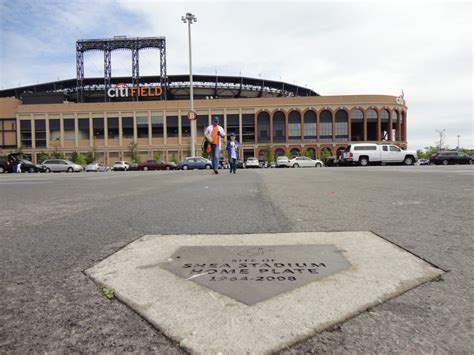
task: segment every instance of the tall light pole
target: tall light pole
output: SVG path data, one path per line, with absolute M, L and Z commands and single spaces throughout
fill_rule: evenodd
M 191 37 L 191 25 L 193 22 L 197 22 L 196 16 L 190 13 L 186 13 L 186 15 L 181 18 L 183 22 L 188 24 L 188 31 L 189 53 L 189 65 L 190 87 L 190 112 L 194 112 L 193 93 L 193 85 L 192 64 L 192 60 Z M 195 119 L 191 119 L 191 148 L 190 150 L 191 156 L 195 156 L 196 127 L 196 117 L 193 118 Z M 188 119 L 190 118 L 188 113 Z
M 457 135 L 458 141 L 457 148 L 459 151 L 460 147 L 460 135 L 459 134 Z

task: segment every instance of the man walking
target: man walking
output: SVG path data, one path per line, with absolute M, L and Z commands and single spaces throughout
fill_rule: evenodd
M 227 143 L 226 150 L 227 148 L 228 157 L 230 168 L 230 173 L 236 173 L 236 164 L 239 154 L 239 144 L 237 140 L 235 139 L 235 135 L 234 133 L 230 133 L 229 141 Z
M 225 135 L 224 130 L 219 124 L 219 117 L 214 116 L 212 120 L 212 125 L 207 127 L 204 133 L 205 138 L 210 142 L 211 148 L 210 155 L 211 153 L 211 158 L 213 169 L 215 174 L 218 174 L 219 162 L 219 157 L 221 140 Z

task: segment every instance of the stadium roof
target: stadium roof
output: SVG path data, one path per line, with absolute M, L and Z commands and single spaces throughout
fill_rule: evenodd
M 279 81 L 275 81 L 258 78 L 253 78 L 238 76 L 193 75 L 194 99 L 242 98 L 272 97 L 293 96 L 321 96 L 316 92 L 307 88 Z M 21 99 L 23 94 L 40 93 L 63 93 L 68 101 L 76 101 L 77 79 L 70 79 L 13 88 L 0 91 L 0 97 L 15 97 Z M 168 75 L 168 85 L 167 100 L 189 99 L 189 75 Z M 104 77 L 97 78 L 84 78 L 83 84 L 84 88 L 85 102 L 104 102 Z M 160 85 L 160 76 L 141 76 L 140 81 L 140 86 L 155 86 Z M 111 77 L 112 86 L 120 84 L 132 85 L 132 77 Z

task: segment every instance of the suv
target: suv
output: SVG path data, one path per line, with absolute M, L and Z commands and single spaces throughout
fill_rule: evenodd
M 472 164 L 472 158 L 467 154 L 461 152 L 455 151 L 440 151 L 440 152 L 433 154 L 430 159 L 430 162 L 437 165 L 444 164 L 442 165 L 455 164 Z
M 402 163 L 406 165 L 413 165 L 417 160 L 415 151 L 403 150 L 399 147 L 395 145 L 387 144 L 360 143 L 356 144 L 348 145 L 344 151 L 342 158 L 342 162 L 346 164 L 358 164 L 362 166 L 366 166 L 372 163 L 386 164 L 389 163 Z
M 45 161 L 41 164 L 44 166 L 44 171 L 49 173 L 50 172 L 79 172 L 83 170 L 82 166 L 74 163 L 72 161 L 59 159 L 50 159 Z

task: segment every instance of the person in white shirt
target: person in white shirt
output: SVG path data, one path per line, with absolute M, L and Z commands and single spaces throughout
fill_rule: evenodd
M 207 152 L 210 153 L 213 169 L 215 174 L 218 174 L 219 160 L 220 146 L 221 142 L 221 138 L 225 137 L 225 133 L 223 128 L 219 124 L 219 117 L 214 116 L 212 120 L 212 125 L 207 127 L 204 133 L 205 138 L 210 142 L 210 151 Z
M 239 156 L 239 142 L 235 139 L 235 135 L 234 133 L 230 133 L 229 139 L 230 139 L 227 143 L 226 147 L 228 155 L 228 157 L 230 168 L 230 173 L 236 173 L 236 166 L 237 160 Z

